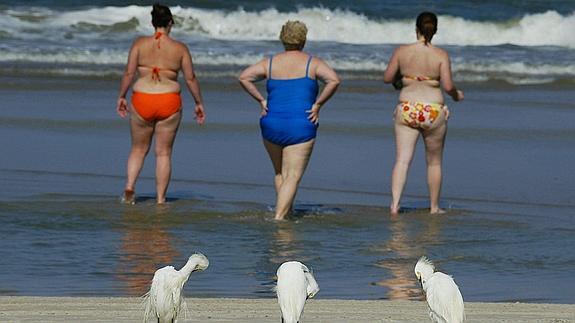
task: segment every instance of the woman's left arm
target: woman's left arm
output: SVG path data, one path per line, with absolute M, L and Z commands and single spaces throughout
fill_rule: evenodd
M 206 117 L 203 104 L 203 100 L 200 88 L 199 82 L 195 74 L 192 57 L 190 52 L 187 46 L 183 44 L 182 66 L 182 70 L 185 81 L 188 89 L 194 99 L 195 103 L 195 108 L 194 110 L 196 122 L 201 126 L 205 121 L 205 117 Z
M 265 115 L 267 112 L 267 101 L 259 91 L 255 85 L 255 82 L 265 79 L 267 74 L 266 69 L 266 65 L 267 59 L 264 59 L 259 62 L 245 69 L 240 75 L 238 79 L 241 85 L 247 93 L 251 95 L 253 98 L 259 102 L 262 110 L 260 114 Z

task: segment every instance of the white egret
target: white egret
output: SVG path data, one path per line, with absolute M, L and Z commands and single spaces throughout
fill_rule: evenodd
M 425 293 L 430 312 L 429 314 L 433 322 L 444 323 L 460 323 L 466 321 L 463 298 L 458 287 L 451 276 L 440 272 L 435 272 L 435 268 L 432 262 L 424 256 L 417 261 L 415 268 L 415 275 L 420 282 Z
M 282 264 L 277 271 L 277 284 L 275 289 L 277 294 L 278 300 L 282 314 L 282 323 L 298 323 L 304 310 L 305 303 L 308 298 L 313 298 L 319 291 L 319 287 L 313 275 L 305 265 L 296 261 L 289 261 Z
M 190 256 L 186 264 L 178 271 L 172 266 L 167 266 L 159 269 L 155 272 L 149 292 L 144 295 L 145 309 L 145 313 L 144 322 L 147 322 L 150 317 L 156 318 L 158 322 L 162 323 L 167 322 L 175 322 L 181 311 L 186 309 L 186 304 L 183 295 L 183 287 L 192 272 L 205 270 L 209 265 L 209 261 L 203 254 L 197 253 Z

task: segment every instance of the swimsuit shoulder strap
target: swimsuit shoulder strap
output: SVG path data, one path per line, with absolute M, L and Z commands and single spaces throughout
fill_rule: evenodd
M 306 77 L 309 77 L 309 67 L 312 59 L 312 55 L 309 55 L 309 56 L 306 67 Z
M 272 65 L 273 55 L 270 55 L 269 60 L 268 74 L 268 78 L 271 78 L 272 70 Z
M 157 40 L 158 41 L 157 46 L 157 48 L 160 48 L 160 39 L 163 35 L 163 33 L 161 32 L 155 32 L 154 36 L 154 40 Z

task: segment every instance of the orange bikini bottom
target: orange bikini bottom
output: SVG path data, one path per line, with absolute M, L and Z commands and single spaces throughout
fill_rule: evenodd
M 134 92 L 131 99 L 132 105 L 138 114 L 145 120 L 150 122 L 165 119 L 180 111 L 182 104 L 180 93 L 150 93 Z

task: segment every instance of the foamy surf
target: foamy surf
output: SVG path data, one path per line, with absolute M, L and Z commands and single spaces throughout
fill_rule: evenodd
M 414 24 L 412 19 L 401 20 L 369 18 L 363 14 L 347 10 L 316 7 L 303 8 L 290 12 L 281 12 L 274 8 L 258 11 L 248 11 L 241 9 L 231 11 L 175 6 L 172 11 L 176 17 L 177 26 L 176 35 L 187 37 L 197 36 L 219 40 L 251 41 L 276 40 L 282 23 L 290 19 L 303 20 L 309 27 L 309 39 L 315 41 L 337 42 L 352 44 L 401 44 L 413 36 Z M 56 11 L 45 8 L 22 8 L 0 11 L 0 26 L 4 32 L 14 38 L 42 38 L 57 39 L 66 35 L 116 32 L 129 34 L 138 33 L 149 34 L 151 30 L 148 6 L 131 6 L 122 7 L 105 7 L 63 11 Z M 520 18 L 501 22 L 472 20 L 459 17 L 439 15 L 439 31 L 435 40 L 437 44 L 464 46 L 489 46 L 505 44 L 512 44 L 522 46 L 554 46 L 575 48 L 575 35 L 570 31 L 575 30 L 575 13 L 563 15 L 553 10 L 540 13 L 527 14 Z
M 193 7 L 175 6 L 172 10 L 176 18 L 175 38 L 184 42 L 191 48 L 198 75 L 219 78 L 235 77 L 241 68 L 282 50 L 277 38 L 282 22 L 291 19 L 303 20 L 309 27 L 309 43 L 306 50 L 323 58 L 338 70 L 355 79 L 379 79 L 396 44 L 414 41 L 414 19 L 401 19 L 370 15 L 352 10 L 311 6 L 282 11 L 272 7 L 257 10 L 233 9 L 210 9 Z M 126 61 L 129 47 L 135 36 L 152 34 L 149 6 L 130 5 L 114 7 L 44 7 L 10 6 L 0 12 L 0 71 L 6 74 L 45 75 L 105 78 L 119 76 Z M 548 10 L 540 13 L 527 13 L 513 19 L 487 20 L 449 15 L 439 15 L 439 31 L 433 42 L 446 48 L 451 53 L 456 81 L 483 82 L 498 80 L 517 85 L 540 84 L 569 81 L 575 78 L 575 33 L 575 12 L 567 13 L 563 11 Z

